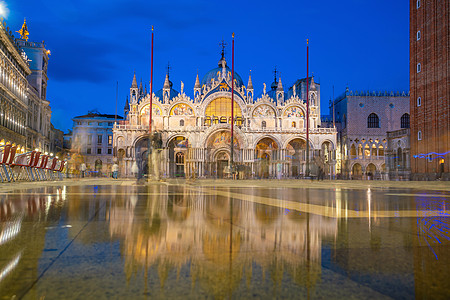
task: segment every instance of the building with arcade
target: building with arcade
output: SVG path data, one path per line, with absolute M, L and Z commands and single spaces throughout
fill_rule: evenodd
M 306 102 L 307 84 L 309 84 L 309 120 L 310 170 L 313 175 L 317 173 L 319 167 L 325 170 L 326 175 L 334 175 L 336 167 L 336 128 L 321 128 L 320 109 L 320 84 L 314 82 L 314 78 L 300 79 L 287 89 L 284 88 L 280 77 L 275 73 L 275 80 L 267 89 L 265 83 L 262 92 L 257 93 L 253 86 L 250 74 L 246 86 L 241 78 L 235 71 L 234 76 L 234 124 L 233 159 L 240 178 L 251 178 L 300 177 L 306 173 Z M 197 73 L 192 98 L 185 94 L 183 82 L 180 91 L 176 91 L 167 73 L 163 87 L 152 94 L 152 129 L 160 133 L 162 138 L 162 147 L 159 162 L 162 177 L 189 176 L 223 178 L 228 176 L 231 148 L 231 70 L 228 66 L 222 51 L 222 55 L 217 67 L 206 73 L 200 81 Z M 134 74 L 130 91 L 130 98 L 126 100 L 124 121 L 117 122 L 113 129 L 114 153 L 119 163 L 121 176 L 130 176 L 132 163 L 136 162 L 142 172 L 148 170 L 150 94 L 138 83 Z

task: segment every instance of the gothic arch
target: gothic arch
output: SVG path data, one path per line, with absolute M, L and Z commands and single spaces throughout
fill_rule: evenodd
M 282 149 L 286 149 L 289 143 L 294 140 L 296 139 L 300 139 L 306 142 L 306 137 L 302 136 L 294 136 L 292 137 L 287 139 L 283 142 Z M 311 140 L 309 140 L 310 147 L 310 151 L 311 150 L 315 149 Z
M 296 118 L 305 118 L 306 112 L 305 114 L 305 110 L 303 106 L 303 105 L 296 103 L 295 104 L 291 104 L 285 107 L 282 111 L 281 116 L 285 116 L 288 110 L 289 110 L 296 107 L 297 108 L 301 111 L 300 112 L 301 116 L 299 117 L 297 116 Z M 288 117 L 287 115 L 286 117 Z
M 259 136 L 255 141 L 252 146 L 252 149 L 255 149 L 256 147 L 260 142 L 261 141 L 266 138 L 272 139 L 277 145 L 278 149 L 282 149 L 281 147 L 281 143 L 278 139 L 271 135 L 262 135 L 264 136 Z
M 277 115 L 277 111 L 275 107 L 274 107 L 272 103 L 268 103 L 262 102 L 263 103 L 259 103 L 252 109 L 250 114 L 251 118 L 259 118 L 259 117 L 263 118 L 267 117 L 274 118 L 278 117 Z M 268 116 L 256 116 L 254 115 L 256 110 L 263 106 L 267 106 L 272 110 L 273 114 L 274 115 Z
M 202 138 L 199 143 L 200 148 L 201 147 L 207 147 L 207 143 L 210 137 L 217 132 L 222 130 L 226 130 L 231 131 L 231 128 L 229 124 L 215 124 L 207 129 L 204 133 Z M 241 148 L 242 149 L 246 148 L 248 147 L 248 143 L 247 136 L 236 126 L 234 126 L 234 132 Z
M 168 110 L 169 114 L 169 116 L 195 116 L 195 111 L 191 104 L 185 101 L 179 101 L 175 103 L 174 103 L 170 106 Z M 183 105 L 185 105 L 192 110 L 192 114 L 182 114 L 178 115 L 172 114 L 172 112 L 176 107 L 177 106 L 185 104 Z
M 231 101 L 231 92 L 215 92 L 215 93 L 208 95 L 202 102 L 200 110 L 202 115 L 202 116 L 206 116 L 206 110 L 210 103 L 215 100 L 219 98 L 229 98 Z M 235 94 L 234 101 L 235 102 L 236 102 L 239 107 L 241 111 L 242 116 L 243 118 L 246 114 L 246 106 L 244 101 L 236 92 Z

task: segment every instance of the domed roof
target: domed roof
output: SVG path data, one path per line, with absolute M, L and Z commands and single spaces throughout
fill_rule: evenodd
M 206 73 L 202 79 L 201 84 L 201 86 L 210 84 L 211 83 L 211 79 L 213 79 L 216 81 L 223 81 L 221 80 L 222 74 L 222 66 L 219 65 L 219 67 L 213 69 Z M 244 85 L 242 78 L 235 72 L 234 73 L 234 78 L 236 81 L 237 88 Z M 231 69 L 226 65 L 226 67 L 225 67 L 227 74 L 230 73 L 231 75 Z M 223 60 L 226 63 L 224 58 L 223 58 L 218 63 L 222 63 Z
M 179 95 L 179 92 L 175 90 L 172 88 L 170 88 L 169 97 L 169 99 L 172 99 Z M 161 102 L 162 100 L 163 102 L 163 89 L 161 89 L 155 92 L 155 96 L 159 98 Z

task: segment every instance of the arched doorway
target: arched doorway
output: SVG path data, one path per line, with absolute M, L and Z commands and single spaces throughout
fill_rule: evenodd
M 225 129 L 221 129 L 212 133 L 208 138 L 206 142 L 206 151 L 205 151 L 208 161 L 205 162 L 208 175 L 214 177 L 219 178 L 223 178 L 228 176 L 228 167 L 230 158 L 231 144 L 231 134 L 229 130 Z M 233 143 L 234 163 L 238 165 L 239 151 L 241 142 L 239 137 L 236 133 L 233 138 Z
M 366 169 L 366 173 L 368 181 L 369 180 L 373 180 L 377 170 L 376 166 L 372 163 L 369 163 Z
M 271 138 L 266 137 L 260 140 L 256 146 L 255 152 L 258 162 L 258 167 L 257 169 L 259 178 L 268 178 L 273 172 L 271 165 L 272 162 L 277 160 L 278 156 L 278 146 L 276 142 Z
M 136 142 L 135 147 L 135 157 L 137 165 L 141 174 L 148 174 L 148 157 L 149 151 L 148 153 L 149 147 L 149 139 L 148 137 L 144 137 L 142 138 Z
M 306 143 L 305 140 L 297 138 L 289 142 L 286 148 L 286 157 L 290 163 L 290 174 L 292 177 L 296 177 L 300 176 L 303 172 L 303 168 L 305 160 Z
M 168 145 L 169 165 L 169 177 L 185 177 L 185 160 L 188 143 L 188 141 L 185 137 L 181 136 L 177 136 L 170 141 Z
M 362 179 L 362 168 L 360 164 L 359 163 L 355 163 L 352 168 L 352 179 Z
M 229 172 L 229 162 L 230 158 L 229 153 L 225 150 L 221 150 L 216 154 L 215 158 L 217 174 L 217 178 L 226 178 L 230 175 Z

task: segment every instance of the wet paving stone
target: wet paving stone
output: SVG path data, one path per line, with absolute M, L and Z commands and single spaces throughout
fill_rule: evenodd
M 189 183 L 178 181 L 137 185 L 130 181 L 104 181 L 92 182 L 87 181 L 54 183 L 46 186 L 29 185 L 24 188 L 0 189 L 0 299 L 291 299 L 296 298 L 329 299 L 409 299 L 413 298 L 442 299 L 450 297 L 450 191 L 436 187 L 430 190 L 411 185 L 381 185 L 330 183 L 298 184 L 277 181 L 257 182 L 208 181 Z

